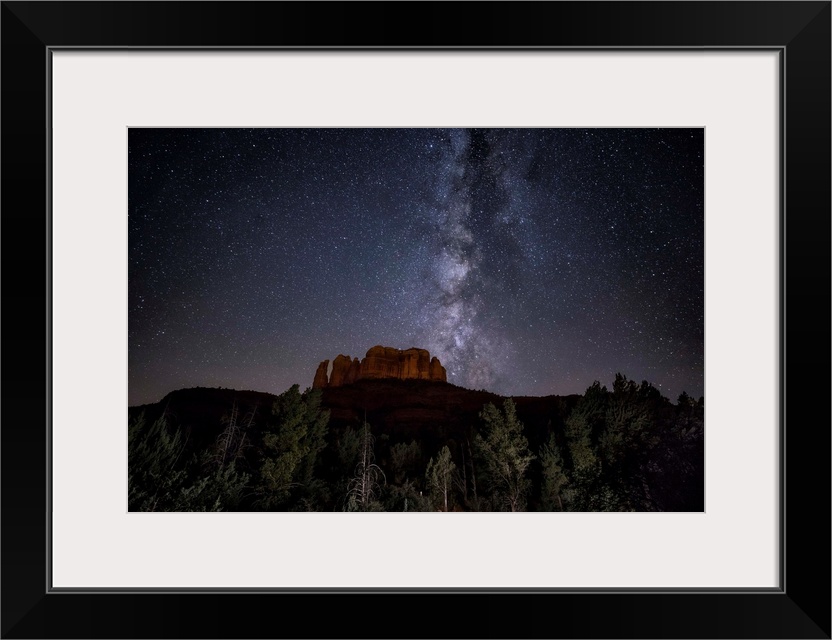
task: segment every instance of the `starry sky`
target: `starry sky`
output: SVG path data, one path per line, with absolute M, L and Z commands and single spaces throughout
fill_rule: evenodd
M 319 362 L 343 354 L 361 358 L 372 345 L 425 348 L 440 358 L 453 384 L 515 396 L 581 393 L 596 379 L 609 387 L 617 371 L 636 381 L 648 380 L 673 402 L 682 390 L 698 398 L 704 391 L 704 129 L 650 129 L 133 129 L 129 130 L 128 217 L 129 405 L 158 401 L 171 390 L 195 386 L 224 387 L 281 393 L 294 384 L 310 387 Z

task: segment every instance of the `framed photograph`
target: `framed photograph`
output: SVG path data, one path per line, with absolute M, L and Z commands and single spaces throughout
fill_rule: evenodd
M 4 314 L 2 635 L 6 637 L 343 637 L 355 636 L 656 637 L 830 637 L 829 348 L 830 306 L 830 2 L 663 3 L 144 3 L 2 3 Z M 430 460 L 424 486 L 407 484 L 405 462 L 386 495 L 359 492 L 336 468 L 318 493 L 299 491 L 292 473 L 281 490 L 253 486 L 235 513 L 226 494 L 184 485 L 163 505 L 154 478 L 134 480 L 136 407 L 188 386 L 282 393 L 293 382 L 347 398 L 350 385 L 391 377 L 518 397 L 591 393 L 592 378 L 625 395 L 629 381 L 611 378 L 622 364 L 634 368 L 632 388 L 669 415 L 683 405 L 701 413 L 704 485 L 699 497 L 676 489 L 690 461 L 673 448 L 674 472 L 634 456 L 619 475 L 580 481 L 577 432 L 566 403 L 530 437 L 528 453 L 554 460 L 563 446 L 568 492 L 541 488 L 560 476 L 539 470 L 523 491 L 485 480 L 476 499 L 468 476 L 443 493 L 439 470 L 490 450 L 460 446 L 462 435 L 420 447 Z M 320 317 L 341 313 L 354 345 L 379 334 L 379 346 L 341 358 Z M 622 452 L 603 423 L 586 432 L 606 464 Z M 422 329 L 425 343 L 391 350 L 395 318 Z M 594 327 L 574 353 L 548 333 L 581 325 Z M 270 256 L 259 280 L 235 280 L 234 266 L 257 258 Z M 493 256 L 525 255 L 524 272 L 503 277 Z M 377 431 L 385 458 L 405 460 L 407 445 Z M 368 327 L 357 326 L 349 297 L 363 290 Z M 370 313 L 383 287 L 399 315 Z M 575 267 L 615 257 L 621 273 Z M 233 448 L 241 415 L 226 419 L 226 449 Z M 483 418 L 489 426 L 513 421 L 508 406 Z M 370 610 L 403 626 L 367 627 Z M 533 423 L 536 409 L 518 398 L 518 416 Z M 414 505 L 455 514 L 409 513 Z M 309 619 L 300 603 L 327 613 Z M 551 277 L 554 255 L 564 277 Z M 603 284 L 576 281 L 599 273 Z

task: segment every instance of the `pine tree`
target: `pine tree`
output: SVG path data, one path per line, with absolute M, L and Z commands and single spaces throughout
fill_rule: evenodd
M 542 447 L 541 460 L 543 471 L 543 480 L 541 496 L 541 503 L 544 509 L 548 511 L 558 510 L 563 512 L 564 508 L 561 495 L 568 482 L 560 450 L 556 442 L 554 433 L 552 433 L 547 443 Z
M 293 492 L 312 487 L 318 455 L 325 445 L 325 436 L 330 412 L 320 410 L 320 390 L 308 391 L 301 396 L 298 385 L 294 385 L 276 399 L 273 406 L 273 419 L 263 438 L 263 446 L 266 453 L 258 473 L 259 504 L 266 509 L 279 509 L 291 507 L 290 499 Z
M 602 428 L 607 401 L 607 390 L 596 380 L 587 390 L 565 421 L 565 434 L 572 471 L 569 485 L 562 493 L 567 511 L 590 511 L 597 510 L 593 502 L 599 493 L 599 483 L 601 467 L 593 440 L 593 434 Z
M 185 446 L 180 429 L 171 427 L 168 423 L 167 415 L 163 414 L 148 427 L 142 413 L 128 424 L 128 511 L 215 511 L 220 509 L 219 503 L 206 494 L 209 478 L 189 479 L 194 475 L 198 475 L 195 456 L 187 460 L 184 457 Z
M 445 512 L 449 511 L 449 501 L 452 488 L 456 481 L 456 467 L 451 458 L 451 454 L 448 447 L 444 446 L 435 459 L 433 458 L 429 461 L 426 472 L 426 479 L 429 490 L 434 498 L 438 500 L 442 505 Z
M 525 507 L 525 497 L 530 484 L 526 476 L 528 468 L 534 457 L 529 451 L 527 440 L 523 434 L 523 425 L 517 418 L 514 402 L 509 398 L 504 402 L 502 414 L 492 403 L 486 404 L 480 414 L 484 424 L 484 433 L 475 435 L 475 443 L 480 459 L 483 463 L 497 503 L 506 506 L 511 511 L 519 511 Z
M 392 471 L 392 477 L 393 483 L 399 485 L 403 483 L 413 474 L 420 462 L 422 454 L 420 443 L 413 439 L 409 444 L 401 443 L 393 445 L 390 449 L 390 467 Z

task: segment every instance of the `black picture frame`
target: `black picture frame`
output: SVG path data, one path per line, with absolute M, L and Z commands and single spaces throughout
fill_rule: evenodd
M 236 2 L 2 2 L 2 340 L 2 547 L 2 638 L 458 637 L 687 638 L 830 638 L 830 150 L 830 2 L 749 2 L 340 3 Z M 669 592 L 447 593 L 55 593 L 48 584 L 49 382 L 49 200 L 48 95 L 50 50 L 63 47 L 99 48 L 158 47 L 526 48 L 530 47 L 768 49 L 780 51 L 782 89 L 782 247 L 781 442 L 782 552 L 780 589 L 751 592 L 694 590 Z

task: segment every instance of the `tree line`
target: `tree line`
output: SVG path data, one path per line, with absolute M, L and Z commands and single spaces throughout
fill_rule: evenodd
M 151 422 L 141 413 L 130 419 L 128 429 L 128 506 L 131 511 L 696 511 L 704 509 L 704 402 L 682 393 L 674 405 L 647 381 L 639 384 L 617 373 L 611 390 L 595 381 L 572 408 L 562 407 L 551 421 L 541 445 L 533 448 L 511 398 L 499 406 L 487 402 L 465 437 L 451 438 L 432 451 L 423 441 L 393 442 L 388 434 L 376 435 L 367 420 L 341 429 L 330 428 L 329 412 L 321 407 L 321 390 L 301 391 L 296 384 L 275 399 L 268 416 L 256 416 L 256 410 L 244 412 L 235 401 L 221 421 L 216 439 L 206 446 L 188 446 L 192 430 L 181 427 L 167 411 Z

